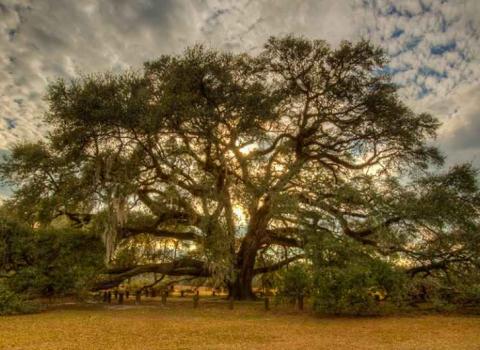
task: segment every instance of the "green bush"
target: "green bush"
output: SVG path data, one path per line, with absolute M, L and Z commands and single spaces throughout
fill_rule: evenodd
M 329 314 L 358 315 L 373 315 L 387 312 L 397 308 L 402 305 L 406 293 L 407 277 L 405 273 L 390 263 L 380 259 L 368 248 L 350 239 L 332 239 L 324 238 L 319 241 L 313 241 L 308 251 L 313 263 L 314 276 L 313 291 L 314 307 L 317 312 Z
M 430 307 L 438 311 L 449 311 L 469 309 L 473 308 L 480 311 L 480 277 L 479 272 L 475 269 L 470 270 L 466 267 L 462 272 L 454 271 L 448 274 L 443 271 L 437 271 L 427 276 L 417 276 L 412 280 L 409 292 L 413 302 L 417 304 L 424 304 L 424 307 Z
M 10 219 L 6 219 L 0 211 L 0 259 L 1 263 L 0 268 L 0 272 L 4 273 L 8 273 L 12 271 L 16 271 L 28 265 L 35 260 L 34 256 L 35 244 L 35 238 L 31 229 L 27 226 Z
M 402 304 L 405 288 L 405 274 L 386 263 L 381 261 L 373 260 L 366 264 L 355 264 L 353 263 L 343 267 L 327 267 L 318 271 L 315 281 L 315 285 L 314 306 L 316 311 L 329 314 L 358 315 L 374 315 L 387 312 L 397 308 Z
M 82 230 L 66 229 L 33 229 L 0 215 L 0 258 L 2 262 L 0 266 L 0 274 L 9 276 L 7 285 L 14 293 L 21 293 L 28 297 L 34 297 L 41 296 L 48 297 L 82 293 L 89 288 L 90 284 L 104 267 L 104 248 L 100 238 L 93 234 Z
M 281 271 L 276 282 L 277 288 L 277 296 L 279 300 L 285 299 L 293 301 L 300 297 L 307 296 L 310 294 L 312 286 L 312 272 L 310 267 L 305 264 L 296 264 Z
M 25 299 L 7 287 L 5 283 L 0 283 L 0 315 L 10 315 L 31 313 L 36 312 L 40 309 L 34 304 L 25 300 Z
M 34 260 L 31 264 L 20 269 L 11 279 L 11 286 L 15 291 L 31 295 L 36 295 L 48 297 L 76 294 L 82 294 L 102 269 L 103 265 L 104 249 L 101 240 L 95 236 L 82 231 L 68 230 L 48 230 L 35 232 L 35 243 Z

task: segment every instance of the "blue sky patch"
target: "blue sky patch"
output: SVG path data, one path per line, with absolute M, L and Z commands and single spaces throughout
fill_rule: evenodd
M 422 40 L 422 37 L 414 37 L 404 45 L 406 50 L 411 50 L 415 49 Z
M 418 73 L 425 76 L 431 76 L 436 77 L 440 79 L 447 78 L 447 73 L 445 72 L 440 72 L 430 67 L 426 66 L 423 66 L 418 69 Z
M 6 122 L 7 130 L 11 130 L 16 128 L 17 124 L 17 121 L 15 119 L 4 117 L 4 121 Z
M 393 33 L 392 32 L 391 38 L 397 38 L 401 36 L 405 31 L 403 30 L 404 29 L 396 28 Z
M 457 46 L 455 41 L 453 41 L 446 44 L 432 46 L 430 49 L 431 54 L 436 55 L 441 55 L 445 53 L 446 52 L 454 51 L 456 49 L 456 45 Z

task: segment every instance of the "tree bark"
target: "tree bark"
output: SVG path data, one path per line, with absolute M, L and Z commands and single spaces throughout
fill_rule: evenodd
M 252 284 L 254 275 L 252 270 L 242 270 L 238 273 L 236 278 L 233 284 L 229 286 L 229 293 L 230 297 L 232 297 L 237 300 L 252 300 L 256 299 L 256 297 L 252 290 Z
M 252 290 L 252 285 L 255 274 L 254 270 L 257 252 L 258 250 L 258 245 L 255 239 L 247 235 L 243 241 L 237 256 L 237 264 L 235 280 L 229 287 L 229 295 L 237 300 L 254 300 L 256 297 Z

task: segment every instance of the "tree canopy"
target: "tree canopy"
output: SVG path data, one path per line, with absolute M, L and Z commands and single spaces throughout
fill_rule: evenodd
M 52 131 L 44 142 L 17 144 L 1 170 L 2 177 L 17 187 L 12 202 L 24 219 L 32 223 L 47 224 L 60 216 L 68 217 L 74 226 L 93 228 L 104 237 L 110 269 L 96 288 L 111 287 L 136 274 L 152 272 L 175 276 L 212 277 L 228 286 L 231 294 L 239 299 L 252 298 L 252 280 L 257 275 L 278 269 L 296 260 L 305 259 L 305 248 L 315 241 L 315 253 L 326 253 L 321 243 L 326 236 L 339 242 L 347 238 L 370 248 L 372 253 L 403 263 L 412 275 L 445 268 L 451 265 L 478 266 L 478 219 L 479 197 L 475 171 L 470 165 L 460 165 L 445 173 L 430 173 L 431 166 L 442 164 L 443 158 L 430 142 L 440 123 L 429 114 L 414 112 L 401 101 L 385 67 L 386 57 L 382 50 L 365 41 L 344 42 L 334 49 L 324 41 L 287 36 L 269 39 L 259 54 L 231 53 L 195 46 L 178 55 L 166 55 L 145 64 L 143 70 L 90 75 L 69 81 L 60 80 L 50 85 L 47 95 L 49 106 L 45 119 Z M 129 262 L 118 263 L 121 250 L 133 244 L 138 248 L 139 256 Z

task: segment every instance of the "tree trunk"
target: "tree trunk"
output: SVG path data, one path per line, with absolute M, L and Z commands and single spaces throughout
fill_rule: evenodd
M 235 280 L 229 287 L 229 296 L 237 300 L 254 300 L 256 297 L 252 290 L 252 284 L 254 276 L 254 267 L 258 248 L 256 242 L 250 240 L 246 237 L 243 242 L 237 257 L 237 271 Z
M 256 297 L 252 290 L 253 274 L 240 272 L 237 277 L 234 283 L 229 286 L 229 296 L 237 300 L 252 300 L 256 299 Z

